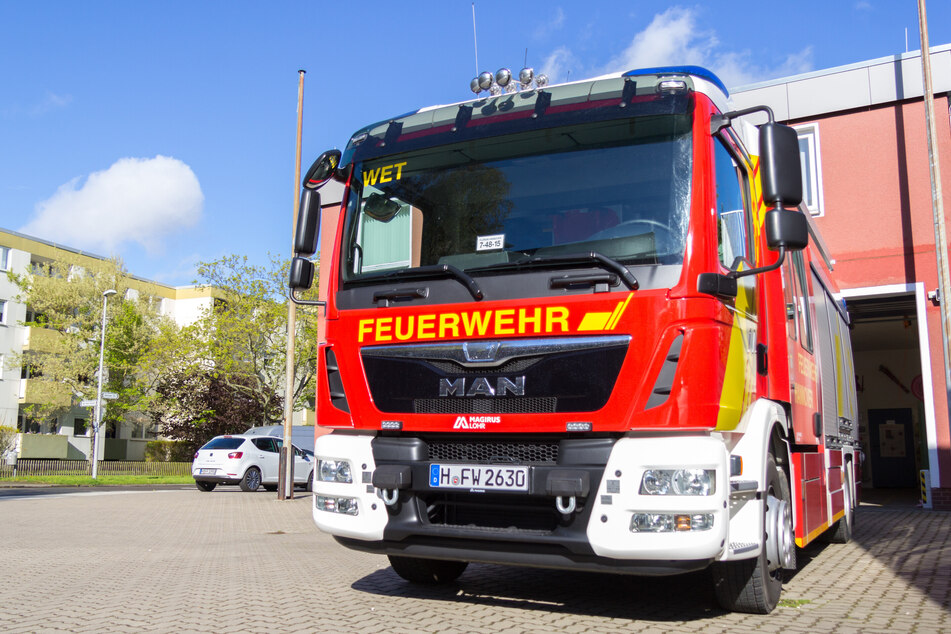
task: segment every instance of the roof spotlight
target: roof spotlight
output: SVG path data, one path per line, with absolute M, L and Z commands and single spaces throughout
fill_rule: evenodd
M 481 90 L 488 90 L 492 86 L 494 82 L 494 78 L 491 72 L 486 71 L 481 73 L 478 78 L 479 86 Z
M 501 68 L 496 72 L 495 77 L 495 81 L 499 86 L 506 87 L 510 84 L 512 77 L 511 71 L 507 68 Z
M 527 68 L 527 67 L 520 70 L 519 75 L 519 81 L 523 88 L 527 88 L 532 82 L 534 78 L 534 72 L 532 68 Z
M 535 77 L 535 82 L 538 88 L 541 88 L 547 85 L 549 80 L 548 76 L 545 74 L 540 74 Z
M 476 77 L 471 80 L 470 84 L 470 88 L 473 93 L 478 94 L 481 90 L 479 77 Z

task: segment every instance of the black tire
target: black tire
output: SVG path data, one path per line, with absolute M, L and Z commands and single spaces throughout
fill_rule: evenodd
M 268 492 L 273 492 L 277 491 L 278 487 L 278 485 L 274 484 L 270 484 L 268 485 L 263 485 L 263 488 Z
M 764 545 L 758 557 L 750 559 L 715 563 L 712 567 L 715 593 L 719 604 L 724 608 L 731 611 L 758 614 L 766 614 L 772 611 L 778 603 L 782 588 L 784 569 L 780 567 L 770 570 L 766 545 L 767 537 L 764 533 Z M 770 494 L 788 504 L 791 502 L 788 483 L 784 472 L 776 466 L 774 456 L 770 453 L 767 457 L 767 500 Z M 793 546 L 791 557 L 791 567 L 795 568 L 795 549 Z M 764 502 L 764 518 L 768 510 Z
M 851 539 L 854 526 L 854 506 L 852 486 L 851 463 L 847 463 L 849 467 L 845 470 L 845 474 L 843 490 L 845 506 L 845 515 L 839 519 L 830 531 L 828 541 L 832 543 L 836 543 L 841 544 L 848 543 Z
M 242 491 L 249 492 L 256 492 L 261 485 L 262 480 L 260 471 L 255 467 L 250 467 L 246 471 L 239 484 Z
M 393 569 L 400 577 L 412 583 L 431 585 L 446 584 L 455 580 L 464 572 L 469 562 L 425 559 L 390 555 L 388 558 Z
M 210 482 L 196 481 L 196 487 L 201 491 L 205 492 L 209 492 L 215 489 L 218 484 L 214 482 Z
M 312 470 L 309 475 L 306 483 L 305 488 L 307 492 L 312 492 L 313 490 L 313 485 L 314 473 Z

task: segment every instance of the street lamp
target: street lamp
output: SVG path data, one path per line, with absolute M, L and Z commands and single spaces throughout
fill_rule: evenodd
M 97 479 L 97 466 L 98 462 L 97 449 L 99 434 L 99 430 L 102 419 L 102 392 L 103 372 L 104 350 L 106 323 L 106 313 L 107 301 L 109 297 L 117 294 L 117 290 L 109 289 L 103 292 L 103 306 L 101 330 L 101 337 L 97 394 L 95 413 L 95 418 L 93 426 L 93 437 L 91 453 L 92 461 L 92 478 Z

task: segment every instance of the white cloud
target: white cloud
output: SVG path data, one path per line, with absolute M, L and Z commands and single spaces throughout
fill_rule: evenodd
M 539 73 L 544 73 L 549 77 L 550 83 L 562 83 L 566 81 L 570 71 L 579 67 L 580 63 L 567 47 L 559 47 L 552 52 L 545 60 L 541 66 Z M 575 79 L 580 79 L 584 76 L 576 76 Z
M 542 39 L 548 36 L 555 31 L 559 30 L 564 25 L 565 19 L 565 13 L 561 7 L 557 7 L 554 12 L 547 21 L 543 22 L 536 27 L 533 33 L 534 39 Z
M 43 99 L 32 107 L 30 112 L 34 116 L 40 116 L 52 111 L 64 108 L 72 102 L 72 95 L 58 95 L 51 92 L 47 92 Z
M 788 56 L 773 66 L 756 61 L 751 50 L 728 50 L 722 45 L 714 31 L 702 28 L 698 23 L 697 10 L 673 7 L 660 14 L 657 14 L 646 28 L 637 34 L 624 50 L 602 67 L 588 73 L 595 75 L 620 72 L 640 68 L 670 65 L 697 65 L 710 69 L 729 87 L 806 72 L 812 69 L 812 51 L 809 46 Z M 559 59 L 571 59 L 571 51 L 558 49 Z
M 161 252 L 163 238 L 197 223 L 201 216 L 204 198 L 197 178 L 189 166 L 177 159 L 161 156 L 149 159 L 122 158 L 107 169 L 90 174 L 84 182 L 78 177 L 61 186 L 52 197 L 37 204 L 35 217 L 19 231 L 76 247 L 112 254 L 124 243 L 136 243 L 152 254 Z

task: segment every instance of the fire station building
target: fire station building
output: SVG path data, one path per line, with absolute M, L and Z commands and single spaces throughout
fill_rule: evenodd
M 804 177 L 804 203 L 814 217 L 834 260 L 834 272 L 848 306 L 854 325 L 852 333 L 863 454 L 862 487 L 923 489 L 928 497 L 926 505 L 938 509 L 951 509 L 951 438 L 941 318 L 935 235 L 920 52 L 913 52 L 732 89 L 736 109 L 765 104 L 773 109 L 777 119 L 798 129 Z M 951 44 L 930 50 L 941 180 L 945 207 L 951 212 Z

